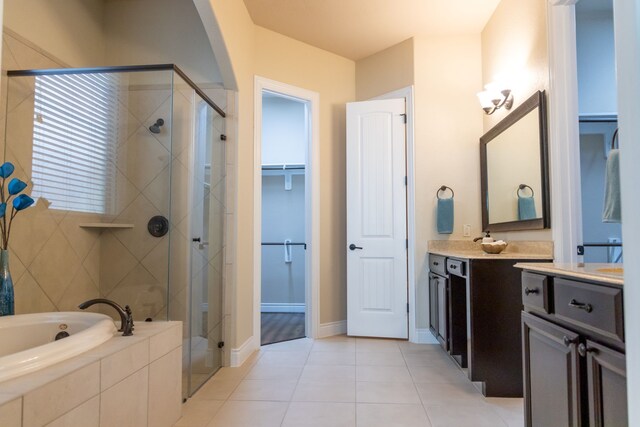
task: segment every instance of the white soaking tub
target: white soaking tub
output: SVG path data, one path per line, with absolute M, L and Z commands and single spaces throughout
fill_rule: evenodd
M 46 367 L 78 355 L 100 345 L 114 336 L 117 332 L 114 321 L 108 316 L 101 314 L 85 312 L 51 312 L 0 317 L 0 382 L 26 374 Z M 70 336 L 56 341 L 54 337 L 61 332 L 66 332 Z

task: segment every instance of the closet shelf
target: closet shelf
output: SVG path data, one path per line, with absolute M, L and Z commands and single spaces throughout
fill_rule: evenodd
M 129 229 L 134 228 L 134 224 L 118 223 L 83 223 L 79 224 L 79 228 L 85 228 L 106 229 Z

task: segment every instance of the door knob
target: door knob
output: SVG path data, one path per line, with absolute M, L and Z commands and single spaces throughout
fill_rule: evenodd
M 349 249 L 352 251 L 357 250 L 355 249 L 360 249 L 360 250 L 364 248 L 360 247 L 359 247 L 352 243 L 352 244 L 349 245 Z

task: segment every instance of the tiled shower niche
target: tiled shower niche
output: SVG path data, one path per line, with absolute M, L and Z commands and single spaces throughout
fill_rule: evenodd
M 184 322 L 184 395 L 190 394 L 220 366 L 222 361 L 218 343 L 222 341 L 225 195 L 226 182 L 225 171 L 224 118 L 220 113 L 226 106 L 226 92 L 220 88 L 197 90 L 173 68 L 135 70 L 124 67 L 80 72 L 64 69 L 51 72 L 9 73 L 7 84 L 4 160 L 16 164 L 15 176 L 29 183 L 28 191 L 37 201 L 35 206 L 21 213 L 14 224 L 10 243 L 11 271 L 15 285 L 17 313 L 76 310 L 78 304 L 90 298 L 104 297 L 131 306 L 136 321 L 180 320 Z M 165 217 L 168 222 L 168 232 L 159 238 L 150 233 L 148 223 L 152 217 Z M 108 308 L 98 308 L 104 313 L 118 317 Z M 209 104 L 212 99 L 219 111 Z

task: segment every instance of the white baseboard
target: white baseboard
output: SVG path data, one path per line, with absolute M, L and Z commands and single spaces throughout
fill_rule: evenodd
M 425 328 L 423 329 L 416 329 L 415 343 L 422 344 L 438 344 L 438 340 L 434 337 L 429 328 Z
M 302 303 L 261 303 L 261 312 L 274 313 L 284 313 L 282 312 L 291 313 L 305 313 L 306 308 L 306 304 Z
M 259 341 L 254 339 L 253 335 L 245 341 L 240 347 L 235 349 L 231 349 L 230 354 L 230 367 L 237 367 L 242 366 L 247 359 L 256 351 L 260 348 Z
M 333 336 L 338 335 L 346 334 L 347 330 L 347 320 L 332 322 L 321 324 L 318 331 L 317 338 L 321 338 Z

